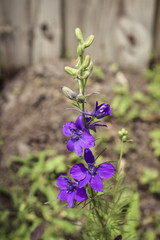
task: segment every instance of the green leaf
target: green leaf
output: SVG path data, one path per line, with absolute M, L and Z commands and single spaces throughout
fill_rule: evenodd
M 151 170 L 147 168 L 146 167 L 143 171 L 143 173 L 141 177 L 140 178 L 140 183 L 143 184 L 148 184 L 149 183 L 153 180 L 157 179 L 158 177 L 158 172 L 154 170 Z
M 56 173 L 65 172 L 66 170 L 66 164 L 64 162 L 64 156 L 62 155 L 60 155 L 53 158 L 49 158 L 51 159 L 47 160 L 44 168 L 44 172 L 51 172 L 55 171 Z
M 132 201 L 130 203 L 127 213 L 126 217 L 127 223 L 128 224 L 124 225 L 124 232 L 123 236 L 124 240 L 128 240 L 130 236 L 132 237 L 131 239 L 139 240 L 139 234 L 137 230 L 138 224 L 139 226 L 140 217 L 139 200 L 139 193 L 137 192 L 135 193 L 134 193 L 132 197 Z

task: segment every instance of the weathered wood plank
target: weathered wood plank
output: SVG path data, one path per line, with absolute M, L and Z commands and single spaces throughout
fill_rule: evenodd
M 88 49 L 88 53 L 92 55 L 94 61 L 101 63 L 118 62 L 121 67 L 134 70 L 140 70 L 147 66 L 148 61 L 148 57 L 152 49 L 153 35 L 153 24 L 155 5 L 156 0 L 79 0 L 63 0 L 65 4 L 64 15 L 65 29 L 62 29 L 62 13 L 61 9 L 62 5 L 62 0 L 4 0 L 0 0 L 0 65 L 7 68 L 17 68 L 41 61 L 52 59 L 61 55 L 63 30 L 66 34 L 63 43 L 72 56 L 75 56 L 77 43 L 74 31 L 75 27 L 81 27 L 85 38 L 91 34 L 95 35 L 94 45 Z M 159 46 L 159 40 L 156 40 L 156 48 L 160 53 Z M 157 30 L 156 38 L 159 39 L 159 32 L 157 26 Z
M 7 0 L 0 0 L 0 30 L 1 28 L 0 35 L 0 63 L 1 67 L 7 68 L 17 68 L 22 67 L 28 65 L 29 61 L 28 56 L 29 51 L 28 38 L 28 28 L 27 19 L 28 21 L 27 1 L 25 0 L 11 0 L 13 1 Z
M 116 1 L 108 0 L 66 0 L 66 28 L 67 32 L 66 37 L 66 49 L 75 54 L 75 47 L 77 43 L 73 31 L 76 27 L 80 27 L 86 37 L 90 34 L 94 34 L 96 38 L 93 47 L 89 50 L 92 54 L 94 60 L 100 62 L 118 62 L 121 67 L 133 70 L 141 70 L 146 67 L 152 44 L 152 35 L 153 17 L 155 4 L 155 0 L 114 0 Z
M 111 59 L 112 54 L 110 44 L 110 32 L 114 24 L 117 8 L 117 1 L 107 0 L 109 1 L 101 0 L 84 0 L 80 1 L 76 0 L 67 0 L 66 3 L 66 32 L 67 30 L 66 39 L 66 49 L 72 54 L 76 52 L 77 41 L 75 37 L 74 30 L 77 27 L 81 27 L 82 31 L 85 38 L 89 36 L 87 35 L 94 34 L 95 38 L 94 45 L 88 50 L 92 55 L 93 60 L 101 62 Z
M 19 68 L 30 65 L 37 62 L 44 60 L 48 60 L 58 56 L 59 58 L 61 51 L 61 31 L 62 33 L 61 24 L 60 6 L 61 2 L 58 0 L 11 0 L 0 0 L 0 57 L 0 64 L 2 67 L 7 69 L 12 68 Z
M 53 59 L 55 57 L 59 57 L 61 53 L 61 37 L 62 33 L 61 22 L 61 1 L 57 0 L 40 0 L 42 1 L 37 1 L 36 6 L 34 2 L 32 4 L 32 24 L 34 27 L 34 37 L 33 58 L 33 63 L 45 60 Z
M 115 36 L 117 40 L 115 49 L 118 53 L 118 61 L 121 66 L 128 69 L 133 70 L 143 70 L 148 64 L 152 49 L 153 35 L 153 20 L 155 4 L 155 0 L 124 0 L 124 13 L 119 19 L 115 32 Z
M 160 62 L 160 1 L 158 0 L 156 2 L 155 17 L 154 25 L 155 23 L 154 30 L 154 44 L 153 42 L 154 51 L 156 59 Z

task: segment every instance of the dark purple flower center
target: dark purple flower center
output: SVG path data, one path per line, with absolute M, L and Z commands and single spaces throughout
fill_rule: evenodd
M 74 182 L 68 181 L 67 184 L 67 192 L 74 192 L 75 190 L 78 186 L 78 182 Z
M 83 132 L 82 130 L 77 129 L 73 129 L 71 128 L 70 130 L 72 134 L 71 137 L 72 141 L 75 142 L 79 140 L 80 139 Z
M 96 169 L 97 170 L 95 166 L 93 165 L 95 164 L 88 164 L 88 171 L 93 177 L 96 173 Z

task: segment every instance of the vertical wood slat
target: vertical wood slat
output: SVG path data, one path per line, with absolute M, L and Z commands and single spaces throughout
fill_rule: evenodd
M 117 1 L 107 0 L 108 1 L 102 0 L 84 0 L 80 1 L 76 0 L 67 0 L 66 3 L 66 27 L 67 31 L 66 38 L 66 48 L 70 53 L 75 55 L 77 43 L 73 29 L 80 27 L 82 31 L 85 38 L 91 34 L 95 35 L 95 40 L 92 46 L 88 51 L 92 56 L 93 60 L 97 61 L 98 60 L 101 62 L 110 60 L 112 54 L 110 46 L 110 31 L 114 25 L 115 18 L 117 9 Z
M 59 57 L 61 53 L 61 38 L 62 34 L 61 23 L 61 13 L 60 9 L 61 5 L 61 1 L 57 0 L 38 0 L 36 6 L 33 0 L 33 4 L 35 5 L 32 9 L 34 9 L 32 14 L 33 18 L 32 24 L 34 27 L 34 38 L 33 59 L 33 63 L 39 62 L 40 61 L 52 59 L 55 57 Z
M 147 67 L 151 53 L 152 49 L 153 35 L 153 24 L 154 18 L 153 18 L 155 6 L 155 1 L 153 0 L 124 0 L 124 14 L 119 20 L 117 30 L 117 41 L 115 50 L 119 53 L 117 58 L 120 65 L 124 68 L 137 71 L 137 70 L 141 71 Z
M 4 0 L 0 0 L 0 55 L 0 65 L 7 69 L 11 68 L 15 68 L 22 67 L 28 65 L 28 55 L 29 51 L 28 40 L 28 29 L 27 22 L 28 18 L 27 13 L 28 15 L 27 9 L 26 0 L 16 1 L 18 0 L 11 0 L 13 1 L 8 0 L 2 1 Z
M 0 65 L 7 68 L 17 68 L 41 61 L 45 60 L 52 59 L 61 55 L 62 42 L 67 50 L 71 53 L 71 56 L 75 56 L 76 51 L 77 41 L 73 30 L 77 27 L 81 28 L 85 37 L 91 34 L 95 34 L 95 41 L 91 48 L 86 51 L 93 56 L 93 60 L 101 63 L 112 62 L 118 62 L 123 67 L 129 69 L 141 69 L 146 66 L 151 49 L 153 38 L 152 32 L 156 0 L 80 0 L 11 0 L 0 0 Z M 157 24 L 155 37 L 156 35 L 155 43 L 156 52 L 160 57 L 160 33 L 158 24 Z M 65 29 L 62 29 L 61 18 L 61 2 L 64 1 L 65 25 Z M 160 22 L 160 9 L 158 15 L 157 22 Z M 62 40 L 63 31 L 65 31 L 65 38 L 63 42 Z
M 72 54 L 75 53 L 75 47 L 77 43 L 73 31 L 74 27 L 80 27 L 86 37 L 91 33 L 95 35 L 96 37 L 94 44 L 90 50 L 95 61 L 106 62 L 118 62 L 121 67 L 134 70 L 142 70 L 147 64 L 149 55 L 151 51 L 152 41 L 152 32 L 153 16 L 155 4 L 155 0 L 114 0 L 116 1 L 108 0 L 66 0 L 66 27 L 67 31 L 66 40 L 66 49 L 70 51 Z
M 158 0 L 156 0 L 155 18 L 154 25 L 155 23 L 154 28 L 154 34 L 153 32 L 154 36 L 153 34 L 154 38 L 154 44 L 153 42 L 154 51 L 156 59 L 160 62 L 160 1 Z
M 61 27 L 60 4 L 59 0 L 17 0 L 0 0 L 0 65 L 4 68 L 8 69 L 13 68 L 18 68 L 32 64 L 43 60 L 50 59 L 60 56 L 61 46 L 60 47 L 61 39 L 61 34 L 62 30 Z

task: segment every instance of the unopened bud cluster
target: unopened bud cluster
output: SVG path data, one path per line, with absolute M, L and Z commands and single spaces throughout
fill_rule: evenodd
M 123 142 L 126 142 L 127 140 L 128 131 L 126 129 L 122 128 L 118 133 L 121 137 Z
M 80 103 L 85 102 L 84 90 L 87 80 L 89 77 L 91 73 L 92 69 L 92 63 L 91 59 L 89 55 L 83 56 L 85 48 L 89 47 L 92 43 L 94 39 L 94 37 L 95 36 L 91 35 L 84 41 L 82 33 L 80 29 L 78 28 L 76 28 L 75 33 L 77 38 L 79 42 L 77 49 L 78 56 L 77 61 L 76 68 L 74 68 L 66 66 L 65 69 L 66 73 L 74 77 L 74 79 L 79 81 L 80 90 L 79 94 L 74 93 L 72 90 L 66 87 L 63 87 L 62 90 L 65 96 L 71 100 L 74 100 L 78 102 L 76 103 Z

